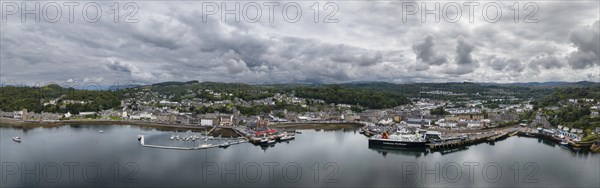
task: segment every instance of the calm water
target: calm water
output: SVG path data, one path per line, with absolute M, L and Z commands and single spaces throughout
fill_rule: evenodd
M 511 137 L 494 145 L 482 144 L 471 146 L 467 149 L 449 152 L 403 151 L 374 149 L 368 147 L 367 139 L 356 130 L 321 131 L 305 130 L 289 143 L 278 143 L 273 147 L 263 148 L 246 143 L 223 149 L 218 148 L 188 151 L 142 148 L 136 140 L 138 134 L 146 135 L 146 144 L 192 146 L 193 142 L 172 141 L 168 138 L 174 133 L 133 126 L 65 126 L 54 128 L 38 128 L 27 130 L 0 127 L 0 152 L 2 187 L 60 186 L 65 187 L 99 186 L 128 187 L 200 186 L 205 187 L 280 187 L 284 186 L 307 187 L 351 187 L 460 186 L 494 187 L 503 186 L 548 187 L 600 187 L 600 155 L 570 149 L 532 138 Z M 10 139 L 17 135 L 24 140 L 18 144 Z M 179 132 L 180 135 L 192 134 Z

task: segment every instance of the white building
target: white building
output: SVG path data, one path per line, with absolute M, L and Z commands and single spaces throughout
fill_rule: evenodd
M 446 121 L 445 119 L 442 119 L 436 123 L 441 127 L 445 127 L 452 128 L 457 127 L 457 122 L 451 121 Z
M 478 128 L 482 127 L 482 123 L 479 121 L 467 121 L 467 127 L 470 128 Z
M 211 119 L 201 119 L 200 121 L 200 125 L 205 126 L 212 126 L 213 124 L 213 120 Z

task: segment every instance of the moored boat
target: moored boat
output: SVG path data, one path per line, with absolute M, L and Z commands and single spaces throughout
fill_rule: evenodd
M 280 141 L 286 141 L 290 140 L 295 139 L 295 136 L 293 135 L 288 135 L 290 134 L 286 135 L 280 138 Z
M 259 144 L 263 145 L 267 145 L 269 140 L 268 137 L 261 137 L 258 142 L 259 142 Z
M 560 145 L 564 146 L 568 146 L 569 143 L 568 142 L 566 139 L 562 139 L 564 140 L 561 140 Z
M 21 138 L 19 137 L 13 137 L 12 140 L 19 143 L 21 142 Z
M 221 148 L 226 148 L 230 146 L 230 143 L 229 142 L 225 142 L 221 144 L 218 146 Z

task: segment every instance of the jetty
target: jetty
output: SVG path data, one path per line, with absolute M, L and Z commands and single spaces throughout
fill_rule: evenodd
M 496 133 L 484 133 L 482 134 L 475 135 L 465 138 L 467 139 L 458 140 L 446 141 L 435 143 L 430 143 L 428 147 L 432 150 L 445 149 L 461 147 L 482 143 L 488 141 L 488 138 L 490 138 L 497 135 Z
M 197 150 L 204 149 L 215 148 L 223 146 L 222 144 L 202 144 L 196 147 L 185 147 L 169 146 L 165 146 L 155 145 L 145 144 L 145 139 L 144 135 L 140 135 L 140 139 L 139 141 L 142 147 L 157 148 L 164 149 L 183 150 Z M 246 140 L 242 140 L 238 141 L 229 143 L 229 145 L 234 145 L 244 143 L 248 141 Z
M 488 138 L 487 139 L 488 142 L 494 142 L 498 140 L 500 140 L 506 138 L 507 138 L 509 133 L 507 132 L 500 132 Z

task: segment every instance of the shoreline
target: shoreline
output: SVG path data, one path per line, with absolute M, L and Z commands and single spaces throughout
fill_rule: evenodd
M 130 125 L 134 126 L 147 127 L 169 129 L 191 129 L 196 130 L 201 129 L 203 130 L 212 128 L 212 126 L 209 127 L 205 126 L 179 125 L 166 124 L 151 122 L 132 121 L 114 120 L 96 120 L 92 119 L 86 120 L 72 120 L 50 121 L 44 121 L 40 122 L 32 121 L 24 121 L 4 118 L 0 118 L 0 127 L 6 127 L 21 128 L 28 129 L 26 128 L 49 127 L 56 127 L 70 125 L 87 125 L 85 124 L 94 125 Z
M 269 127 L 274 128 L 280 128 L 288 130 L 293 130 L 312 129 L 335 130 L 348 128 L 355 129 L 362 127 L 364 125 L 357 123 L 346 122 L 326 123 L 312 122 L 310 123 L 282 123 L 270 125 Z

